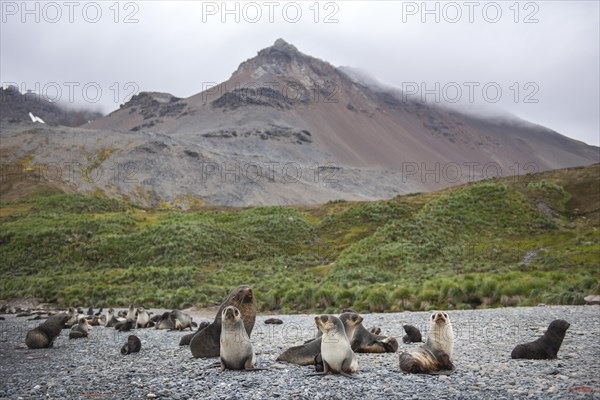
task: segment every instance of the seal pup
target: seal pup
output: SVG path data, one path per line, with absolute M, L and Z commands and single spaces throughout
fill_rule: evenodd
M 322 333 L 321 342 L 321 355 L 323 362 L 323 371 L 315 374 L 322 375 L 329 373 L 338 373 L 350 377 L 352 373 L 356 372 L 358 368 L 358 362 L 356 356 L 352 350 L 342 322 L 338 317 L 331 315 L 320 315 L 315 317 L 315 322 L 317 326 Z
M 149 327 L 154 325 L 155 324 L 150 321 L 150 318 L 144 307 L 141 307 L 137 309 L 136 329 L 137 328 L 144 328 Z
M 94 315 L 91 320 L 90 323 L 91 326 L 105 326 L 107 322 L 106 319 L 106 315 L 102 314 L 100 315 Z
M 407 344 L 410 343 L 422 342 L 422 337 L 421 333 L 418 328 L 417 328 L 412 325 L 406 324 L 402 326 L 404 327 L 403 328 L 406 333 L 407 334 L 403 336 L 403 342 Z
M 126 317 L 126 320 L 129 321 L 135 321 L 136 319 L 136 311 L 133 305 L 131 304 L 130 303 Z
M 184 346 L 190 345 L 190 343 L 192 339 L 196 334 L 197 333 L 211 324 L 209 321 L 202 321 L 199 325 L 197 330 L 196 331 L 189 334 L 187 334 L 181 337 L 179 344 L 180 346 Z
M 173 320 L 174 324 L 174 329 L 179 330 L 183 330 L 189 328 L 192 332 L 192 317 L 185 313 L 179 310 L 172 310 L 169 317 Z
M 73 339 L 84 338 L 88 337 L 88 333 L 91 328 L 90 324 L 88 323 L 87 319 L 83 318 L 80 318 L 79 323 L 73 326 L 72 327 L 69 334 L 69 339 Z
M 157 320 L 155 324 L 155 329 L 162 329 L 171 330 L 175 329 L 175 321 L 171 318 L 171 313 L 167 311 L 162 314 Z
M 434 312 L 430 317 L 430 329 L 429 336 L 425 344 L 413 351 L 407 352 L 402 352 L 399 356 L 399 366 L 402 371 L 410 373 L 441 374 L 450 374 L 454 372 L 455 368 L 451 360 L 453 351 L 454 335 L 450 319 L 447 313 L 443 312 Z
M 121 332 L 129 331 L 134 328 L 135 328 L 136 324 L 136 311 L 132 304 L 130 304 L 124 321 L 117 323 L 114 327 Z
M 25 342 L 28 348 L 33 349 L 52 347 L 54 339 L 59 335 L 65 324 L 70 318 L 69 314 L 59 313 L 50 317 L 44 322 L 28 332 L 26 335 Z
M 534 341 L 518 345 L 512 350 L 511 357 L 514 359 L 556 359 L 563 340 L 565 336 L 566 332 L 570 325 L 566 320 L 558 319 L 551 322 L 547 330 L 542 337 L 539 338 Z
M 354 334 L 351 340 L 351 344 L 352 350 L 358 353 L 385 353 L 389 352 L 392 353 L 398 351 L 398 341 L 393 337 L 388 337 L 373 333 L 374 332 L 367 330 L 360 322 L 356 327 Z
M 79 319 L 78 316 L 78 312 L 75 308 L 71 307 L 69 307 L 67 313 L 67 315 L 70 317 L 64 325 L 63 329 L 70 329 L 73 325 L 77 324 Z
M 221 371 L 226 369 L 239 370 L 250 370 L 255 368 L 256 362 L 256 356 L 254 352 L 252 344 L 244 326 L 240 311 L 235 306 L 226 306 L 222 312 L 222 324 L 220 336 L 220 357 Z
M 121 350 L 121 354 L 125 355 L 136 352 L 139 352 L 141 348 L 141 342 L 139 338 L 137 336 L 133 335 L 129 335 L 126 343 L 122 346 Z
M 107 310 L 106 321 L 107 321 L 105 325 L 107 327 L 115 327 L 119 322 L 123 322 L 123 320 L 118 318 L 114 315 L 114 310 L 113 308 L 109 308 L 108 312 Z
M 135 320 L 125 320 L 127 321 L 117 323 L 114 327 L 114 328 L 120 332 L 127 332 L 135 328 L 136 322 Z
M 367 330 L 362 324 L 357 327 L 351 344 L 353 351 L 363 353 L 373 353 L 396 352 L 398 348 L 398 341 L 393 337 L 381 336 L 381 327 L 373 327 Z M 356 313 L 357 312 L 350 308 L 345 308 L 341 311 L 344 312 Z
M 222 312 L 228 306 L 234 306 L 240 311 L 246 332 L 250 338 L 255 322 L 257 309 L 254 303 L 254 298 L 252 289 L 246 285 L 241 285 L 232 291 L 225 302 L 221 305 L 213 322 L 203 329 L 198 331 L 190 341 L 190 347 L 193 357 L 218 357 L 220 350 L 220 343 Z
M 322 368 L 321 343 L 322 332 L 319 330 L 316 338 L 311 339 L 300 345 L 291 347 L 278 356 L 276 361 L 283 361 L 303 366 L 312 365 L 317 365 L 317 373 Z M 349 341 L 352 340 L 353 335 L 356 328 L 363 320 L 361 316 L 354 312 L 345 312 L 340 315 L 340 319 L 344 325 L 344 328 Z

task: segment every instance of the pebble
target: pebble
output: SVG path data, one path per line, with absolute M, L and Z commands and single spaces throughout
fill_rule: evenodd
M 65 330 L 56 340 L 53 348 L 37 350 L 23 349 L 24 334 L 33 322 L 25 322 L 8 315 L 2 325 L 7 332 L 19 332 L 17 336 L 3 335 L 0 345 L 2 360 L 0 398 L 42 398 L 53 399 L 76 398 L 155 398 L 186 399 L 201 396 L 203 400 L 235 398 L 261 399 L 266 398 L 336 399 L 357 398 L 364 400 L 386 397 L 464 399 L 494 398 L 498 400 L 518 398 L 597 398 L 600 391 L 600 325 L 597 306 L 548 306 L 542 307 L 449 311 L 456 334 L 453 360 L 458 370 L 451 376 L 400 374 L 398 368 L 398 354 L 357 354 L 359 368 L 354 380 L 332 375 L 323 377 L 307 376 L 315 371 L 313 367 L 303 367 L 275 361 L 280 352 L 303 341 L 305 337 L 289 338 L 290 326 L 303 327 L 313 333 L 314 315 L 288 315 L 283 317 L 284 325 L 274 325 L 268 336 L 252 338 L 260 352 L 256 360 L 265 371 L 244 372 L 232 371 L 220 372 L 218 368 L 208 368 L 216 359 L 192 359 L 189 348 L 178 346 L 179 338 L 187 332 L 170 332 L 148 329 L 134 331 L 143 342 L 142 351 L 130 357 L 121 357 L 119 349 L 126 336 L 102 327 L 94 328 L 87 340 L 69 341 Z M 565 318 L 574 330 L 586 332 L 586 337 L 567 333 L 557 360 L 512 360 L 509 354 L 516 344 L 535 340 L 555 318 Z M 383 334 L 399 338 L 403 336 L 402 322 L 415 325 L 427 336 L 429 312 L 405 312 L 382 314 L 364 314 L 365 326 L 381 326 Z M 415 345 L 400 344 L 399 351 L 414 349 Z

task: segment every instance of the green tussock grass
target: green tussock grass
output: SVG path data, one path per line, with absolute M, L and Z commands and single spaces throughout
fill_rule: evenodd
M 582 304 L 584 295 L 600 293 L 600 242 L 599 238 L 600 166 L 591 166 L 473 183 L 432 193 L 415 194 L 377 202 L 331 202 L 319 206 L 236 209 L 180 211 L 171 208 L 145 209 L 100 195 L 66 194 L 44 191 L 34 192 L 18 201 L 0 203 L 0 297 L 5 300 L 18 297 L 31 297 L 56 304 L 107 306 L 133 303 L 151 307 L 211 306 L 222 300 L 232 288 L 244 282 L 254 287 L 259 310 L 286 312 L 337 312 L 346 306 L 365 312 L 553 304 Z

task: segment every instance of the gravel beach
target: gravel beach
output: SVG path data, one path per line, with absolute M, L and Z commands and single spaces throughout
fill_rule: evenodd
M 141 399 L 154 398 L 177 399 L 200 398 L 204 399 L 321 398 L 357 398 L 368 399 L 391 398 L 416 399 L 549 398 L 600 399 L 600 306 L 548 306 L 540 307 L 458 311 L 449 311 L 456 338 L 453 357 L 457 370 L 450 376 L 412 375 L 400 373 L 398 365 L 398 354 L 358 354 L 359 369 L 354 379 L 338 376 L 308 376 L 315 368 L 274 362 L 282 351 L 315 335 L 314 315 L 258 315 L 252 339 L 261 371 L 224 371 L 210 366 L 218 359 L 193 359 L 189 347 L 178 345 L 180 337 L 190 332 L 171 332 L 144 328 L 130 333 L 117 333 L 113 328 L 94 327 L 87 339 L 68 340 L 68 330 L 63 330 L 51 349 L 28 350 L 23 342 L 27 331 L 41 323 L 6 314 L 0 324 L 0 398 L 123 399 Z M 565 319 L 571 324 L 556 360 L 511 360 L 509 354 L 516 344 L 531 341 L 542 335 L 551 321 L 559 318 Z M 364 314 L 364 327 L 380 326 L 383 334 L 396 337 L 400 343 L 399 351 L 415 348 L 418 344 L 402 344 L 402 324 L 409 323 L 418 327 L 426 338 L 429 312 L 404 312 L 387 314 Z M 142 348 L 140 352 L 126 356 L 120 355 L 120 348 L 131 333 L 141 338 Z M 264 319 L 276 316 L 285 322 L 281 325 L 264 325 Z M 206 318 L 197 315 L 194 320 L 199 323 Z

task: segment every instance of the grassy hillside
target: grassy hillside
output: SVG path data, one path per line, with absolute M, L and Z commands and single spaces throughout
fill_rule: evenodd
M 437 192 L 409 195 L 386 201 L 362 203 L 340 201 L 312 207 L 261 207 L 249 209 L 200 209 L 195 211 L 149 210 L 99 196 L 37 191 L 20 200 L 0 203 L 0 298 L 29 297 L 63 305 L 107 306 L 133 303 L 150 307 L 208 306 L 224 298 L 232 287 L 245 282 L 255 288 L 259 309 L 289 312 L 312 311 L 337 311 L 341 306 L 374 312 L 414 309 L 492 307 L 501 305 L 582 304 L 584 295 L 600 293 L 600 165 L 474 183 Z

